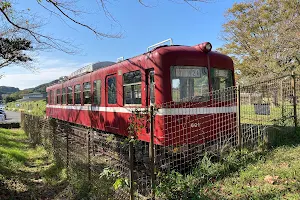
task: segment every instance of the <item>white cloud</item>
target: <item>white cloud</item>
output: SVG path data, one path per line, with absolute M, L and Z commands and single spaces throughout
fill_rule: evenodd
M 68 76 L 69 74 L 82 66 L 86 65 L 88 63 L 78 63 L 73 61 L 60 59 L 54 59 L 43 57 L 38 57 L 37 62 L 38 69 L 37 72 L 33 72 L 22 70 L 18 70 L 21 72 L 16 72 L 16 70 L 10 70 L 5 72 L 3 77 L 0 80 L 0 86 L 7 86 L 18 87 L 19 89 L 23 89 L 35 87 L 41 84 L 49 82 L 58 78 L 62 76 Z

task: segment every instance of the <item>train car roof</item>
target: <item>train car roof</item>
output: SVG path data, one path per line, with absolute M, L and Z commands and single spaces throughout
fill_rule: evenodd
M 60 84 L 71 80 L 76 82 L 78 79 L 82 77 L 97 71 L 101 69 L 108 68 L 113 68 L 118 67 L 128 60 L 135 61 L 133 60 L 138 60 L 142 59 L 145 55 L 154 56 L 158 54 L 161 56 L 164 55 L 171 53 L 190 52 L 199 52 L 195 46 L 178 45 L 174 45 L 168 46 L 170 45 L 163 45 L 165 46 L 160 46 L 155 48 L 152 50 L 147 52 L 130 58 L 124 59 L 124 60 L 117 63 L 111 61 L 107 61 L 99 62 L 92 64 L 93 69 L 87 73 L 72 77 L 65 81 Z M 214 57 L 215 56 L 221 57 L 223 59 L 230 60 L 232 59 L 228 56 L 219 52 L 213 51 L 211 51 L 206 53 Z M 49 86 L 47 89 L 55 88 L 58 84 L 54 84 L 56 85 Z M 81 68 L 77 70 L 78 71 L 82 70 L 81 69 Z

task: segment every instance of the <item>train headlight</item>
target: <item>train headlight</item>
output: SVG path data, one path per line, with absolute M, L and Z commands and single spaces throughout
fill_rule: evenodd
M 212 47 L 211 43 L 208 42 L 205 46 L 205 48 L 207 52 L 211 51 Z

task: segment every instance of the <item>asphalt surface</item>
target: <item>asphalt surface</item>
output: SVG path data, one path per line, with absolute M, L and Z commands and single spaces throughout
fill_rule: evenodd
M 6 114 L 6 118 L 7 118 L 5 121 L 6 123 L 19 122 L 20 124 L 21 120 L 21 116 L 20 112 L 16 112 L 4 110 Z

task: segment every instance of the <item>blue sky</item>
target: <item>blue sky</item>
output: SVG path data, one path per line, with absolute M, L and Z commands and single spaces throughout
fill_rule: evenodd
M 150 5 L 150 7 L 146 7 L 138 3 L 138 0 L 112 0 L 106 6 L 117 22 L 110 20 L 93 0 L 87 1 L 81 1 L 77 4 L 78 8 L 82 8 L 91 14 L 82 16 L 81 20 L 95 26 L 100 30 L 106 33 L 122 33 L 122 38 L 118 39 L 103 38 L 101 39 L 95 37 L 90 31 L 66 21 L 71 27 L 68 26 L 55 16 L 48 13 L 36 3 L 36 0 L 28 0 L 24 1 L 19 1 L 17 8 L 25 9 L 30 8 L 31 11 L 37 13 L 47 24 L 43 29 L 44 33 L 53 35 L 55 37 L 70 40 L 74 44 L 80 47 L 80 53 L 76 55 L 69 55 L 58 51 L 38 52 L 33 53 L 35 60 L 34 65 L 38 70 L 33 72 L 18 66 L 12 66 L 0 70 L 0 74 L 6 75 L 0 81 L 0 85 L 19 87 L 21 89 L 34 87 L 40 84 L 48 82 L 64 75 L 68 75 L 73 71 L 89 63 L 99 61 L 116 61 L 117 58 L 123 56 L 126 58 L 132 57 L 145 52 L 148 46 L 171 37 L 175 44 L 193 45 L 207 41 L 211 42 L 214 49 L 221 46 L 224 42 L 220 39 L 222 29 L 222 25 L 225 21 L 224 14 L 227 9 L 231 7 L 236 0 L 216 0 L 211 3 L 198 3 L 192 4 L 200 9 L 198 11 L 180 0 L 144 0 L 145 4 Z

